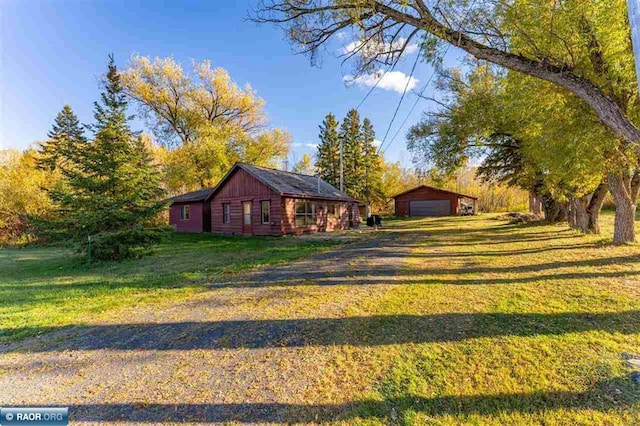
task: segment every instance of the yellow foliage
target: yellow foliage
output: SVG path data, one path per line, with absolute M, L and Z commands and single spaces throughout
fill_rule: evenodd
M 52 208 L 51 203 L 44 187 L 54 184 L 57 179 L 55 174 L 41 170 L 36 167 L 35 151 L 31 148 L 23 153 L 10 149 L 8 150 L 0 150 L 0 243 L 22 236 L 29 226 L 29 217 L 42 217 Z
M 122 80 L 128 94 L 140 103 L 143 114 L 163 146 L 159 154 L 166 173 L 166 184 L 168 192 L 175 193 L 215 185 L 234 162 L 241 161 L 267 166 L 275 166 L 279 159 L 286 157 L 289 151 L 290 135 L 279 129 L 265 130 L 267 123 L 264 111 L 264 102 L 248 84 L 242 88 L 232 81 L 227 71 L 222 68 L 212 68 L 209 61 L 193 62 L 191 75 L 185 73 L 181 65 L 170 58 L 151 58 L 133 55 L 130 67 L 122 73 Z

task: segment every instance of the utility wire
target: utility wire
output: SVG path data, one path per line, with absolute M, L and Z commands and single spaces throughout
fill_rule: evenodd
M 378 155 L 383 147 L 398 112 L 407 90 L 410 83 L 418 61 L 423 50 L 424 44 L 421 44 L 419 51 L 417 54 L 416 60 L 413 65 L 411 72 L 408 78 L 404 89 L 400 99 L 396 108 L 393 115 L 380 146 L 376 152 L 376 155 Z M 437 0 L 437 1 L 433 9 L 437 9 L 441 1 L 442 0 Z
M 375 83 L 360 102 L 355 108 L 356 111 L 360 110 L 359 109 L 373 91 L 378 85 L 381 81 L 382 79 L 387 73 L 388 72 L 394 68 L 397 63 L 397 61 L 396 60 L 393 64 L 389 64 L 387 68 L 376 81 Z
M 377 151 L 377 154 L 379 154 L 384 144 L 389 133 L 393 123 L 396 117 L 402 102 L 406 94 L 409 85 L 412 79 L 412 77 L 422 52 L 422 45 L 417 55 L 410 73 L 409 75 L 400 99 L 396 107 L 393 115 L 380 146 Z
M 407 114 L 404 119 L 400 126 L 390 141 L 387 147 L 382 150 L 382 146 L 384 145 L 384 139 L 378 152 L 382 152 L 383 155 L 398 135 L 406 123 L 409 117 L 421 99 L 424 92 L 431 82 L 436 72 L 435 67 L 433 71 L 427 82 L 418 95 L 416 100 Z M 468 10 L 467 10 L 456 31 L 460 31 L 460 30 L 467 19 L 477 0 L 473 0 Z M 446 48 L 443 54 L 443 58 L 445 57 L 453 43 L 448 43 Z M 389 127 L 391 127 L 391 123 L 393 123 L 393 118 Z M 388 128 L 387 134 L 389 130 Z

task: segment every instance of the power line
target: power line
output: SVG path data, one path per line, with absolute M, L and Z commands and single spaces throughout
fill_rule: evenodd
M 386 70 L 382 73 L 379 79 L 377 79 L 375 83 L 360 102 L 356 107 L 355 110 L 359 110 L 359 109 L 373 91 L 378 85 L 386 74 L 388 72 L 394 68 L 397 63 L 397 61 L 396 60 L 393 64 L 389 64 L 389 65 Z
M 410 83 L 422 51 L 422 45 L 417 55 L 410 73 L 409 75 L 400 99 L 396 107 L 393 115 L 380 146 L 376 152 L 379 153 L 383 146 L 389 133 L 393 123 L 396 117 L 407 90 Z
M 400 99 L 396 108 L 393 115 L 380 146 L 375 154 L 379 154 L 383 147 L 390 130 L 398 112 L 407 90 L 410 83 L 418 61 L 422 52 L 424 46 L 424 42 L 420 47 L 420 48 L 410 74 L 408 78 L 404 89 Z M 436 5 L 435 3 L 434 9 L 439 7 L 441 0 L 437 0 Z
M 421 90 L 416 100 L 405 117 L 403 121 L 398 129 L 390 141 L 388 145 L 384 150 L 380 149 L 378 152 L 382 152 L 383 156 L 386 150 L 391 145 L 406 123 L 409 117 L 421 99 L 424 92 L 431 82 L 436 72 L 435 67 L 433 71 L 425 86 Z M 456 31 L 460 31 L 464 23 L 467 19 L 477 0 L 473 0 L 468 10 L 467 10 Z M 449 50 L 453 43 L 448 43 L 446 48 L 443 54 L 443 58 L 447 54 Z M 384 140 L 380 147 L 381 149 L 384 144 Z M 389 127 L 390 128 L 393 122 L 393 118 Z M 389 130 L 388 128 L 387 134 Z
M 429 79 L 418 95 L 414 103 L 405 117 L 398 129 L 393 136 L 386 148 L 382 152 L 383 155 L 398 135 L 406 123 L 411 114 L 421 99 L 424 92 L 431 82 L 435 74 L 435 69 Z M 445 52 L 445 56 L 448 50 L 448 48 Z

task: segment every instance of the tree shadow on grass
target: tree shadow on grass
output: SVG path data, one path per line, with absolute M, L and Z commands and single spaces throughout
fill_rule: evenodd
M 182 404 L 93 404 L 69 406 L 71 421 L 100 422 L 111 422 L 122 421 L 144 423 L 169 422 L 232 422 L 255 423 L 313 423 L 357 419 L 375 418 L 389 422 L 411 413 L 421 413 L 428 416 L 449 415 L 453 416 L 517 414 L 535 414 L 564 409 L 579 410 L 615 411 L 619 413 L 631 409 L 640 399 L 640 387 L 625 378 L 619 378 L 609 381 L 605 381 L 584 392 L 556 391 L 525 393 L 461 396 L 443 396 L 428 398 L 416 395 L 409 395 L 381 400 L 364 400 L 338 404 L 305 405 L 301 404 L 272 403 Z
M 474 338 L 484 338 L 502 336 L 522 336 L 557 335 L 593 331 L 630 335 L 640 333 L 640 310 L 622 312 L 590 314 L 585 313 L 531 314 L 481 313 L 466 314 L 400 315 L 336 318 L 199 322 L 153 323 L 83 326 L 77 326 L 61 331 L 62 335 L 50 335 L 34 344 L 8 346 L 4 349 L 0 347 L 0 352 L 45 352 L 71 350 L 172 350 L 262 348 L 347 345 L 358 346 L 373 346 L 410 343 L 451 342 Z M 13 329 L 14 333 L 28 331 L 53 331 L 57 327 L 47 327 L 34 330 Z

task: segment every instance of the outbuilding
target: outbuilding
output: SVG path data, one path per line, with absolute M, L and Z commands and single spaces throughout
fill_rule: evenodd
M 236 163 L 229 171 L 214 190 L 211 199 L 211 230 L 215 233 L 242 235 L 270 235 L 274 236 L 338 230 L 359 226 L 360 221 L 359 202 L 318 177 L 252 165 L 245 163 Z
M 206 188 L 200 190 L 180 195 L 169 199 L 170 200 L 169 223 L 179 232 L 211 232 L 211 207 L 210 200 L 214 192 L 214 188 Z
M 471 214 L 475 214 L 477 207 L 477 197 L 476 197 L 423 185 L 417 187 L 394 196 L 395 212 L 395 216 L 424 217 L 453 216 L 464 214 L 468 214 L 471 209 Z M 467 206 L 471 206 L 470 210 Z

